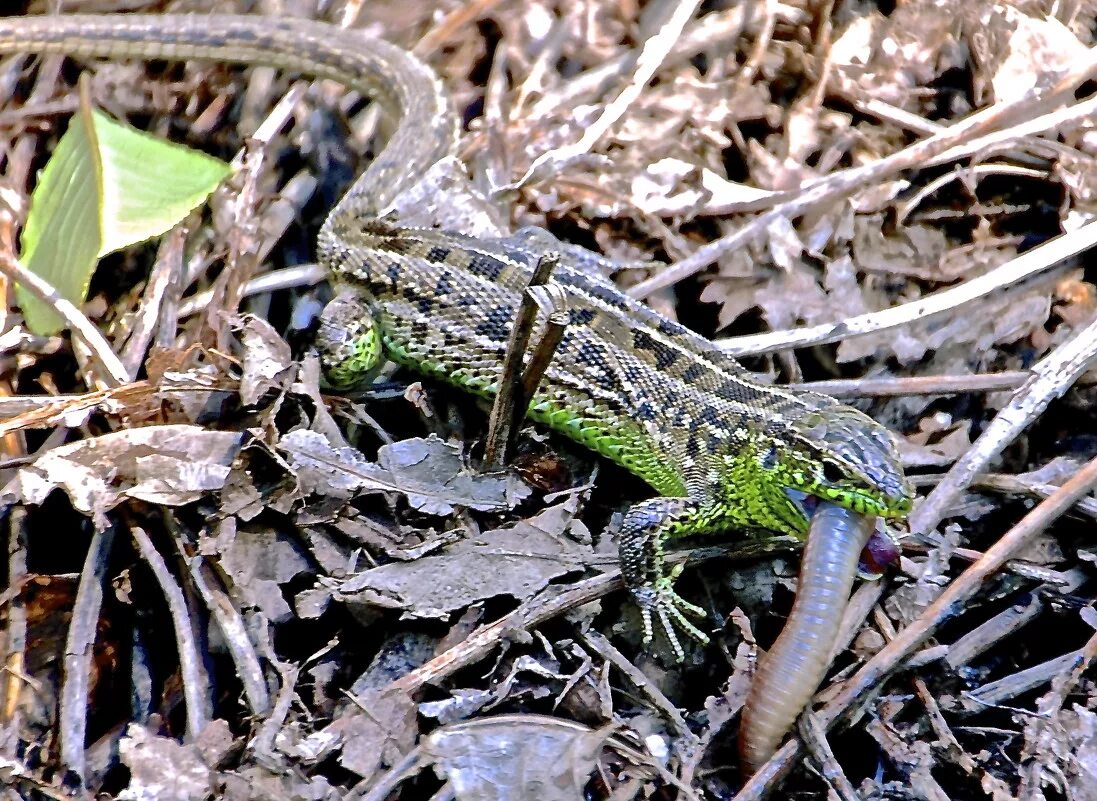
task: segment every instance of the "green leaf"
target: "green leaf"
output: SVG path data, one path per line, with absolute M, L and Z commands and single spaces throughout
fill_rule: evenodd
M 53 285 L 62 296 L 78 305 L 83 302 L 98 259 L 107 254 L 158 235 L 173 227 L 204 201 L 230 171 L 230 165 L 194 150 L 155 138 L 92 109 L 81 86 L 81 107 L 44 169 L 31 200 L 31 208 L 21 238 L 22 260 L 26 267 Z M 41 335 L 57 333 L 64 322 L 45 305 L 17 286 L 16 295 L 30 331 Z

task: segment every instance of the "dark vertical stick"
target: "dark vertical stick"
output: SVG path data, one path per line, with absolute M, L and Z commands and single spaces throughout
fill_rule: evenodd
M 538 298 L 531 290 L 544 287 L 560 260 L 559 253 L 549 252 L 541 256 L 523 294 L 517 316 L 510 333 L 503 363 L 499 386 L 489 419 L 489 429 L 485 445 L 484 466 L 486 470 L 502 469 L 508 456 L 536 385 L 528 393 L 525 388 L 527 383 L 522 366 L 536 320 L 539 305 Z M 543 337 L 530 361 L 531 366 L 545 358 L 539 355 L 546 341 Z M 546 367 L 541 367 L 537 382 Z M 551 351 L 544 365 L 551 360 Z
M 85 749 L 88 715 L 88 691 L 92 665 L 93 651 L 103 599 L 103 585 L 106 579 L 109 557 L 116 531 L 114 523 L 95 530 L 83 565 L 66 639 L 59 713 L 61 763 L 79 778 L 81 788 L 86 787 L 87 767 Z

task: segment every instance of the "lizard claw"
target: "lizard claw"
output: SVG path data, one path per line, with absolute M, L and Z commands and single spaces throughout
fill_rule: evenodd
M 659 626 L 673 651 L 678 662 L 684 661 L 685 653 L 677 634 L 678 629 L 701 644 L 707 644 L 710 638 L 688 619 L 687 615 L 699 618 L 707 616 L 705 610 L 685 600 L 674 591 L 673 584 L 683 568 L 679 564 L 667 575 L 660 578 L 651 586 L 634 589 L 633 594 L 640 608 L 643 626 L 643 644 L 648 647 L 653 640 L 655 624 Z

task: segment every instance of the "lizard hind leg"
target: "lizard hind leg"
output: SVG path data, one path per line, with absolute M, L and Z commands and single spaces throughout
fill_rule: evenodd
M 339 390 L 352 388 L 363 383 L 371 376 L 382 361 L 382 338 L 369 307 L 362 297 L 353 291 L 346 291 L 339 294 L 327 304 L 321 313 L 314 344 L 319 354 L 325 383 L 331 388 Z
M 673 586 L 684 565 L 679 565 L 668 572 L 664 566 L 663 541 L 702 512 L 701 505 L 689 498 L 657 497 L 634 505 L 627 511 L 619 533 L 619 559 L 624 580 L 640 608 L 643 621 L 643 643 L 650 646 L 656 624 L 665 636 L 678 661 L 683 661 L 685 655 L 676 633 L 680 631 L 703 644 L 709 641 L 708 636 L 689 620 L 688 616 L 703 618 L 706 611 L 677 595 Z

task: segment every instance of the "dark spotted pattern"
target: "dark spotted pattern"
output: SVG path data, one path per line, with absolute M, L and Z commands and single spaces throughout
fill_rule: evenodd
M 664 318 L 659 321 L 657 327 L 659 332 L 667 336 L 680 336 L 686 334 L 693 334 L 683 326 L 670 320 Z
M 587 325 L 596 318 L 597 314 L 593 309 L 587 308 L 571 308 L 569 311 L 569 324 L 573 326 L 580 325 Z
M 679 353 L 662 342 L 656 339 L 648 332 L 642 329 L 638 329 L 633 332 L 633 345 L 639 351 L 645 351 L 653 354 L 656 367 L 661 370 L 669 368 L 679 360 Z
M 609 358 L 607 349 L 603 344 L 587 340 L 578 345 L 576 352 L 585 365 L 584 375 L 602 389 L 608 392 L 620 392 L 621 386 Z
M 469 260 L 467 266 L 468 270 L 473 274 L 491 281 L 497 280 L 502 274 L 506 266 L 504 262 L 496 258 L 478 253 L 474 253 Z
M 477 335 L 499 341 L 504 342 L 509 338 L 511 324 L 514 318 L 515 312 L 512 307 L 498 307 L 488 310 L 484 319 L 476 326 L 475 330 Z
M 398 285 L 403 269 L 403 265 L 398 260 L 393 260 L 385 267 L 385 273 L 394 288 Z
M 867 417 L 824 396 L 763 385 L 707 341 L 622 294 L 566 258 L 553 271 L 553 280 L 566 298 L 569 325 L 530 407 L 530 416 L 620 464 L 650 483 L 662 497 L 629 509 L 620 542 L 623 573 L 644 609 L 698 636 L 679 613 L 689 610 L 669 588 L 660 555 L 664 539 L 739 528 L 803 535 L 808 519 L 787 490 L 843 504 L 858 514 L 904 515 L 909 508 L 909 495 L 888 434 Z M 373 302 L 384 314 L 384 340 L 389 358 L 483 396 L 493 395 L 514 316 L 539 253 L 449 233 L 404 230 L 396 235 L 406 263 L 395 290 L 382 288 Z M 363 241 L 353 255 L 360 264 L 350 275 L 362 291 L 373 287 L 372 271 L 383 268 L 394 253 L 388 235 Z M 426 256 L 436 247 L 450 250 L 445 263 L 436 263 Z M 839 441 L 847 435 L 866 444 L 848 445 Z
M 703 640 L 706 636 L 684 616 L 704 613 L 675 594 L 663 562 L 663 541 L 670 537 L 748 527 L 802 534 L 806 521 L 785 495 L 789 483 L 861 514 L 904 515 L 910 500 L 891 440 L 872 420 L 827 398 L 762 386 L 710 344 L 615 290 L 597 274 L 606 264 L 538 235 L 504 244 L 431 231 L 401 229 L 374 217 L 434 164 L 455 153 L 457 121 L 437 76 L 410 54 L 388 44 L 320 23 L 278 17 L 94 15 L 81 17 L 0 19 L 0 54 L 32 51 L 123 58 L 213 59 L 258 64 L 339 81 L 377 102 L 395 124 L 386 146 L 327 217 L 317 241 L 318 258 L 344 286 L 327 312 L 329 358 L 350 340 L 358 352 L 377 343 L 360 332 L 378 330 L 388 357 L 482 395 L 491 396 L 510 323 L 531 264 L 550 250 L 567 254 L 554 279 L 568 291 L 570 308 L 588 309 L 595 314 L 573 316 L 574 337 L 551 366 L 530 410 L 537 419 L 614 460 L 650 482 L 662 496 L 633 506 L 625 515 L 620 538 L 622 574 L 641 606 L 646 641 L 656 624 L 668 633 L 679 657 L 675 625 Z M 352 319 L 334 331 L 349 288 L 353 300 L 377 315 L 371 326 Z M 456 305 L 441 274 L 458 273 L 459 292 L 479 302 Z M 785 685 L 815 686 L 794 667 L 777 671 Z M 760 470 L 765 436 L 772 436 L 778 452 L 768 471 Z M 345 358 L 334 366 L 353 379 L 357 359 Z M 813 532 L 808 544 L 827 543 L 839 526 L 830 524 L 824 538 Z M 834 636 L 817 636 L 824 659 Z M 784 694 L 781 686 L 763 693 L 767 699 Z
M 700 379 L 705 373 L 706 368 L 701 363 L 691 363 L 682 374 L 682 380 L 689 382 L 694 382 Z
M 441 297 L 448 296 L 455 292 L 458 288 L 454 281 L 454 277 L 452 273 L 448 272 L 443 272 L 435 285 L 434 295 Z

